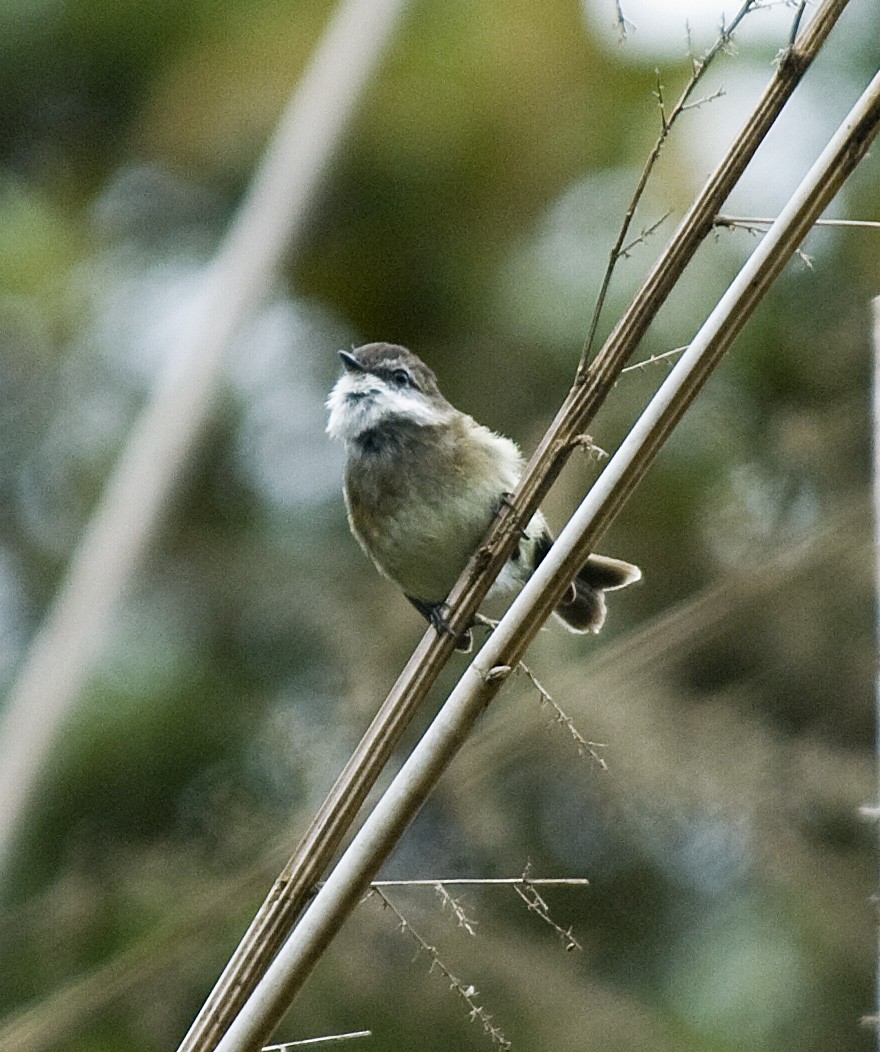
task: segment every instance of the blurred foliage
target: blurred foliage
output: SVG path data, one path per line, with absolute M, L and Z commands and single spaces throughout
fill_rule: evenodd
M 670 100 L 688 77 L 683 24 L 672 53 L 649 25 L 616 44 L 611 0 L 414 4 L 326 184 L 283 289 L 241 333 L 211 429 L 46 771 L 13 860 L 0 927 L 0 1010 L 10 1018 L 28 1007 L 36 1048 L 146 1052 L 175 1047 L 280 865 L 422 631 L 417 617 L 357 551 L 343 519 L 340 452 L 324 438 L 322 398 L 336 375 L 336 348 L 381 337 L 408 343 L 432 364 L 452 401 L 531 450 L 568 388 L 614 235 L 658 128 L 655 66 Z M 510 892 L 464 892 L 479 935 L 467 937 L 427 891 L 394 892 L 394 899 L 519 1049 L 710 1052 L 870 1048 L 858 1017 L 872 1010 L 874 838 L 855 810 L 874 799 L 872 701 L 875 655 L 869 521 L 869 299 L 879 292 L 880 238 L 874 230 L 819 230 L 789 267 L 612 531 L 605 547 L 644 566 L 645 585 L 618 598 L 599 642 L 544 632 L 531 650 L 535 672 L 607 760 L 608 772 L 581 756 L 524 679 L 514 680 L 388 864 L 392 876 L 506 875 L 588 875 L 590 888 L 547 892 L 553 917 L 585 947 L 572 955 Z M 164 3 L 10 2 L 0 12 L 0 678 L 8 688 L 163 356 L 174 351 L 175 316 L 217 244 L 332 8 L 326 0 Z M 370 1049 L 478 1049 L 490 1044 L 376 900 L 365 902 L 325 959 L 278 1037 L 373 1029 Z M 606 333 L 768 77 L 792 11 L 779 4 L 746 20 L 737 54 L 722 56 L 704 92 L 726 94 L 688 113 L 669 142 L 633 229 L 673 216 L 619 265 L 599 333 Z M 773 215 L 802 174 L 803 141 L 822 144 L 876 68 L 880 13 L 868 0 L 855 0 L 728 212 Z M 704 247 L 642 347 L 641 358 L 687 342 L 755 242 L 745 231 L 720 230 Z M 623 378 L 592 429 L 598 444 L 612 449 L 666 371 L 661 364 Z M 880 173 L 870 157 L 841 195 L 836 214 L 876 220 Z M 555 522 L 573 507 L 599 467 L 576 457 L 547 502 Z M 712 42 L 712 27 L 694 29 L 698 50 Z M 429 709 L 435 708 L 461 663 L 445 676 Z

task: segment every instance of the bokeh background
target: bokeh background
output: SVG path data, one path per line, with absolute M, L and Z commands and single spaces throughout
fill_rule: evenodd
M 341 454 L 324 435 L 323 399 L 337 374 L 336 349 L 383 337 L 408 344 L 431 363 L 451 401 L 531 450 L 567 392 L 611 245 L 658 128 L 656 68 L 671 103 L 687 80 L 686 20 L 698 53 L 716 38 L 722 4 L 623 0 L 635 28 L 621 43 L 612 0 L 414 1 L 371 85 L 279 288 L 238 336 L 208 431 L 40 778 L 4 877 L 0 941 L 0 1045 L 5 1049 L 142 1052 L 175 1048 L 275 875 L 423 630 L 416 614 L 372 568 L 348 534 L 341 496 Z M 508 890 L 461 892 L 478 935 L 464 933 L 429 890 L 389 893 L 521 1051 L 698 1052 L 869 1049 L 874 1037 L 858 1020 L 873 1008 L 875 832 L 856 812 L 875 799 L 873 708 L 874 636 L 870 499 L 870 299 L 880 293 L 880 234 L 875 230 L 821 228 L 784 273 L 602 546 L 644 567 L 645 584 L 615 598 L 606 631 L 595 641 L 548 628 L 530 649 L 531 668 L 608 764 L 581 755 L 524 678 L 509 684 L 385 870 L 392 877 L 499 876 L 588 876 L 590 887 L 547 891 L 550 913 L 583 944 L 573 953 Z M 190 0 L 186 3 L 11 1 L 0 12 L 0 679 L 9 689 L 117 455 L 176 337 L 176 309 L 196 288 L 333 7 L 325 0 Z M 349 1047 L 430 1052 L 491 1047 L 446 983 L 375 899 L 362 904 L 307 986 L 278 1039 L 371 1029 L 374 1036 Z M 775 3 L 750 16 L 698 95 L 724 94 L 690 113 L 674 129 L 633 229 L 673 215 L 618 267 L 599 335 L 607 332 L 767 81 L 794 12 Z M 855 0 L 725 211 L 773 217 L 877 67 L 880 8 Z M 643 358 L 687 343 L 755 243 L 754 233 L 720 229 L 705 245 L 639 351 Z M 665 373 L 658 365 L 623 377 L 591 430 L 599 445 L 612 450 Z M 879 220 L 880 174 L 875 153 L 838 197 L 833 216 Z M 574 458 L 546 505 L 558 525 L 600 469 L 586 456 Z M 464 665 L 457 657 L 418 721 L 422 727 Z

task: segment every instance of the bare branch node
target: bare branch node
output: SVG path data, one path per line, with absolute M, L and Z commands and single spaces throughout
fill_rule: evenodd
M 600 461 L 609 458 L 609 453 L 597 444 L 590 435 L 584 434 L 574 436 L 571 442 L 572 446 L 581 449 L 587 456 L 596 461 Z

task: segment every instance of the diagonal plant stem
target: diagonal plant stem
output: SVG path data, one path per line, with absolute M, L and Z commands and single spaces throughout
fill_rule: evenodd
M 511 501 L 503 505 L 489 533 L 449 596 L 449 623 L 457 636 L 470 622 L 519 537 L 519 522 L 527 522 L 556 478 L 659 309 L 712 226 L 713 219 L 836 24 L 849 0 L 823 0 L 798 42 L 782 55 L 772 78 L 748 121 L 688 212 L 627 311 L 587 371 L 580 368 L 574 386 L 532 458 Z M 454 635 L 427 630 L 270 891 L 202 1009 L 198 1035 L 192 1028 L 178 1052 L 211 1052 L 271 964 L 348 830 L 419 706 L 454 650 Z
M 470 730 L 513 670 L 577 571 L 648 470 L 667 438 L 815 221 L 868 150 L 880 127 L 880 77 L 878 73 L 685 352 L 556 541 L 553 548 L 526 584 L 354 838 L 218 1046 L 216 1052 L 249 1052 L 270 1033 L 358 902 L 369 883 L 468 736 Z
M 154 535 L 182 473 L 182 467 L 200 439 L 211 410 L 225 352 L 240 325 L 265 296 L 284 257 L 302 233 L 314 199 L 368 79 L 384 49 L 404 0 L 344 0 L 294 95 L 235 220 L 207 272 L 189 324 L 136 423 L 72 559 L 68 574 L 43 622 L 8 697 L 0 733 L 0 870 L 50 747 L 83 686 L 115 610 Z
M 487 1011 L 476 999 L 477 991 L 473 985 L 465 982 L 453 973 L 449 967 L 440 957 L 437 949 L 424 938 L 410 923 L 404 915 L 380 888 L 374 886 L 373 891 L 385 907 L 391 911 L 397 919 L 400 932 L 411 938 L 430 960 L 429 971 L 439 971 L 447 981 L 451 990 L 464 1002 L 468 1009 L 468 1015 L 471 1021 L 479 1023 L 492 1044 L 504 1050 L 513 1048 L 500 1028 L 492 1022 L 493 1017 Z

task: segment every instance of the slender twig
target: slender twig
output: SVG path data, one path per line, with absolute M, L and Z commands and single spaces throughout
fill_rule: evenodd
M 683 352 L 687 350 L 687 345 L 654 355 L 647 359 L 632 364 L 621 370 L 621 375 L 637 371 L 641 371 L 649 366 L 662 361 L 669 361 L 673 358 L 680 356 Z
M 807 0 L 801 0 L 791 26 L 789 40 L 789 47 L 793 47 L 797 38 L 801 23 L 807 4 Z
M 475 938 L 477 921 L 468 916 L 461 902 L 453 896 L 442 882 L 438 882 L 435 886 L 435 890 L 440 898 L 442 909 L 448 909 L 455 919 L 458 926 Z
M 575 949 L 582 950 L 582 946 L 574 936 L 571 927 L 564 929 L 553 920 L 549 912 L 549 906 L 543 898 L 537 891 L 529 876 L 530 864 L 527 865 L 520 882 L 513 886 L 516 893 L 528 907 L 529 911 L 534 913 L 554 930 L 562 942 L 566 951 L 570 952 Z
M 689 60 L 690 59 L 692 74 L 696 74 L 699 61 L 694 48 L 693 35 L 692 28 L 689 21 L 686 18 L 685 23 L 686 49 Z
M 576 878 L 549 880 L 545 879 L 533 879 L 530 874 L 532 864 L 528 863 L 522 875 L 518 878 L 475 879 L 460 881 L 379 881 L 370 883 L 370 890 L 392 887 L 421 887 L 430 886 L 439 892 L 444 906 L 450 908 L 460 927 L 464 928 L 470 935 L 475 936 L 475 922 L 465 914 L 462 905 L 448 893 L 446 886 L 455 883 L 471 886 L 500 886 L 511 887 L 526 904 L 528 908 L 556 931 L 567 950 L 582 949 L 570 928 L 564 929 L 555 922 L 550 915 L 548 904 L 538 892 L 536 887 L 557 886 L 586 886 L 589 882 L 584 878 Z
M 523 876 L 516 878 L 461 878 L 430 880 L 402 880 L 372 881 L 369 890 L 378 890 L 392 888 L 431 888 L 437 892 L 444 908 L 448 908 L 455 918 L 458 925 L 473 936 L 477 935 L 475 929 L 477 922 L 467 915 L 462 904 L 449 893 L 448 888 L 453 886 L 474 887 L 514 887 L 520 894 L 523 887 L 586 887 L 590 882 L 585 878 L 531 878 L 528 865 Z M 536 909 L 534 897 L 528 900 L 531 909 Z M 556 924 L 547 916 L 547 923 Z M 547 905 L 542 901 L 545 911 Z
M 715 219 L 715 227 L 726 227 L 730 229 L 742 229 L 755 236 L 763 232 L 763 229 L 772 224 L 773 220 L 749 219 L 737 219 L 720 216 Z M 820 220 L 814 225 L 835 226 L 850 226 L 873 225 L 856 221 L 824 221 Z M 800 246 L 795 253 L 807 269 L 813 270 L 813 260 Z M 876 224 L 879 228 L 880 224 Z
M 639 235 L 620 249 L 619 254 L 620 258 L 627 258 L 630 252 L 637 246 L 646 242 L 659 228 L 665 221 L 671 213 L 667 211 L 653 223 L 646 227 L 642 228 Z
M 730 25 L 723 25 L 715 42 L 699 59 L 691 55 L 692 70 L 690 78 L 671 111 L 667 115 L 660 73 L 656 70 L 656 85 L 654 93 L 657 100 L 661 123 L 660 133 L 649 155 L 625 213 L 616 239 L 609 254 L 581 357 L 581 368 L 585 369 L 590 357 L 614 271 L 619 260 L 634 216 L 670 132 L 677 120 L 685 110 L 693 93 L 717 55 L 727 47 L 733 34 L 746 16 L 755 8 L 757 0 L 745 0 Z
M 775 220 L 771 218 L 745 217 L 718 215 L 713 222 L 719 227 L 738 228 L 753 232 L 760 232 L 771 225 Z M 820 219 L 813 225 L 823 227 L 865 229 L 873 229 L 880 230 L 880 221 L 832 219 Z
M 708 95 L 688 103 L 682 105 L 679 112 L 682 113 L 698 109 L 725 96 L 726 90 L 722 87 Z
M 590 435 L 585 434 L 577 435 L 572 438 L 572 448 L 579 448 L 591 460 L 598 462 L 609 458 L 608 452 L 598 445 Z
M 873 300 L 873 375 L 872 420 L 873 448 L 873 484 L 875 555 L 874 569 L 875 579 L 875 629 L 877 650 L 880 655 L 880 295 Z M 880 663 L 877 663 L 875 675 L 875 737 L 877 793 L 877 801 L 880 802 Z M 876 938 L 875 1007 L 877 1015 L 871 1020 L 875 1025 L 880 1019 L 880 917 L 875 917 Z M 876 1048 L 880 1051 L 880 1025 L 876 1030 Z M 878 882 L 878 890 L 875 894 L 880 901 L 880 882 Z M 876 826 L 880 831 L 880 821 Z
M 621 42 L 624 42 L 628 37 L 628 28 L 636 29 L 635 24 L 625 16 L 622 5 L 622 0 L 615 0 L 615 5 L 616 23 L 618 27 L 618 31 Z
M 522 876 L 505 878 L 453 878 L 431 879 L 401 880 L 384 880 L 371 882 L 370 887 L 378 889 L 390 888 L 430 887 L 434 889 L 437 885 L 448 886 L 469 886 L 482 887 L 509 886 L 522 883 L 524 878 Z M 551 887 L 568 886 L 577 887 L 589 885 L 589 880 L 585 878 L 536 878 L 529 876 L 528 880 L 530 884 L 541 887 Z
M 552 709 L 554 716 L 554 722 L 564 727 L 576 745 L 579 755 L 588 756 L 603 770 L 607 770 L 607 763 L 596 750 L 605 746 L 603 744 L 589 741 L 579 732 L 571 718 L 562 709 L 548 691 L 538 680 L 532 671 L 524 662 L 520 661 L 517 669 L 526 676 L 538 692 L 541 699 L 541 703 Z
M 289 1049 L 310 1048 L 372 1036 L 372 1031 L 365 1030 L 356 1032 L 305 1039 L 264 1046 L 261 1052 L 285 1052 Z
M 430 959 L 429 971 L 438 971 L 447 979 L 450 988 L 467 1004 L 470 1021 L 478 1022 L 493 1044 L 503 1049 L 511 1049 L 511 1044 L 500 1029 L 492 1023 L 492 1016 L 476 1000 L 478 992 L 474 986 L 458 978 L 442 960 L 436 948 L 432 945 L 414 928 L 403 914 L 381 890 L 375 888 L 374 893 L 382 902 L 398 919 L 400 931 L 411 938 Z

